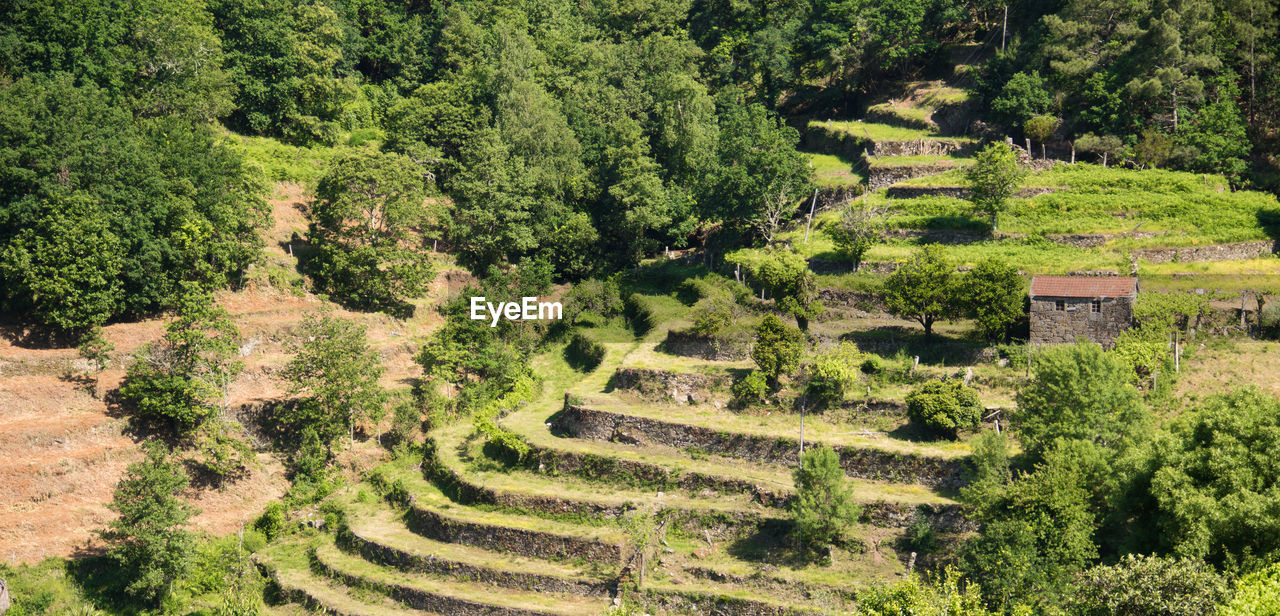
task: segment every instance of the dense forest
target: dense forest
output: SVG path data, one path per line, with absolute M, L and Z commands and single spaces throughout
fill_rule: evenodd
M 0 72 L 4 77 L 2 218 L 4 301 L 9 310 L 54 333 L 80 334 L 104 322 L 172 307 L 185 284 L 211 290 L 232 284 L 256 254 L 254 227 L 262 225 L 260 179 L 219 140 L 216 125 L 300 144 L 331 144 L 345 136 L 384 134 L 383 151 L 406 158 L 395 173 L 416 177 L 423 193 L 451 196 L 454 207 L 414 218 L 417 236 L 441 240 L 472 270 L 532 259 L 551 263 L 558 279 L 571 280 L 624 268 L 664 247 L 684 247 L 716 231 L 727 245 L 762 241 L 808 189 L 810 178 L 786 117 L 855 114 L 887 81 L 935 73 L 956 45 L 972 41 L 970 59 L 985 58 L 966 80 L 988 113 L 983 131 L 1020 137 L 1034 118 L 1053 117 L 1050 140 L 1064 145 L 1083 139 L 1136 165 L 1222 173 L 1243 184 L 1271 185 L 1280 99 L 1274 2 L 1019 3 L 1006 7 L 986 2 L 646 2 L 538 3 L 232 2 L 7 2 L 0 38 Z
M 859 117 L 908 81 L 944 79 L 965 91 L 964 122 L 949 135 L 993 144 L 975 155 L 968 198 L 991 221 L 962 221 L 993 238 L 1024 173 L 1013 145 L 1039 143 L 1038 156 L 1172 174 L 1135 179 L 1091 166 L 1090 195 L 1130 189 L 1196 194 L 1196 215 L 1240 191 L 1260 213 L 1280 186 L 1280 5 L 1277 0 L 1057 0 L 1005 4 L 982 0 L 537 0 L 518 2 L 399 0 L 10 0 L 0 4 L 0 308 L 22 344 L 80 348 L 83 358 L 105 364 L 103 325 L 173 315 L 162 337 L 133 358 L 116 398 L 146 429 L 202 451 L 202 471 L 231 477 L 253 455 L 225 419 L 229 385 L 243 370 L 239 333 L 211 294 L 245 287 L 247 271 L 263 261 L 272 177 L 236 141 L 249 136 L 330 152 L 325 170 L 308 187 L 306 237 L 287 243 L 312 291 L 351 310 L 411 318 L 444 257 L 469 271 L 467 291 L 439 305 L 439 327 L 415 343 L 422 379 L 391 413 L 400 452 L 427 428 L 470 417 L 496 458 L 525 460 L 530 446 L 496 421 L 539 389 L 531 361 L 551 340 L 588 373 L 607 356 L 603 344 L 571 329 L 604 323 L 636 341 L 662 320 L 690 320 L 693 333 L 721 332 L 768 312 L 750 332 L 756 351 L 732 389 L 736 404 L 781 407 L 783 392 L 805 404 L 833 404 L 894 368 L 848 344 L 820 350 L 810 326 L 824 311 L 810 263 L 780 236 L 814 204 L 819 180 L 801 141 L 809 120 Z M 1036 354 L 999 344 L 1004 381 L 1017 381 L 1015 439 L 996 429 L 972 438 L 968 485 L 953 495 L 975 525 L 933 578 L 859 595 L 867 614 L 1207 614 L 1239 592 L 1275 597 L 1280 545 L 1280 478 L 1275 467 L 1280 402 L 1254 389 L 1208 398 L 1166 424 L 1162 406 L 1172 407 L 1166 349 L 1207 307 L 1209 299 L 1151 294 L 1115 351 L 1081 342 Z M 297 404 L 282 405 L 270 419 L 289 448 L 290 507 L 313 506 L 336 488 L 331 462 L 362 423 L 383 421 L 390 401 L 379 384 L 383 368 L 360 326 L 324 314 L 306 319 L 282 376 Z M 992 257 L 962 269 L 935 245 L 905 256 L 878 288 L 886 314 L 918 322 L 928 345 L 936 322 L 971 318 L 982 345 L 1005 343 L 1026 322 L 1022 264 Z M 160 446 L 148 445 L 111 505 L 122 517 L 101 535 L 122 565 L 141 571 L 123 593 L 160 611 L 185 571 L 175 563 L 191 537 L 165 534 L 191 517 L 176 497 L 189 482 Z M 830 516 L 858 517 L 825 490 L 840 493 L 843 476 L 832 450 L 817 449 L 796 470 L 794 510 L 803 541 L 831 543 Z M 912 389 L 903 406 L 949 441 L 985 420 L 968 377 Z M 565 283 L 563 325 L 469 320 L 466 296 L 540 296 Z M 820 229 L 854 271 L 884 230 L 886 212 L 849 207 Z M 661 269 L 650 258 L 685 247 L 720 271 Z M 277 504 L 258 521 L 263 542 L 283 530 L 286 506 Z M 649 305 L 648 294 L 692 295 L 677 308 Z M 920 355 L 894 386 L 920 385 Z M 256 608 L 235 609 L 237 586 L 218 614 L 258 614 Z M 912 546 L 938 546 L 931 530 L 921 528 Z M 1048 241 L 1019 236 L 1009 243 L 1030 250 Z M 135 541 L 150 524 L 166 528 Z

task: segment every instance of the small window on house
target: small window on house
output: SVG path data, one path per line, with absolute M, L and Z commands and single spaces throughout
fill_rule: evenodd
M 1096 313 L 1100 313 L 1101 311 L 1102 301 L 1099 299 L 1094 299 L 1091 303 L 1091 312 Z
M 1065 311 L 1065 300 L 1055 300 L 1055 311 Z

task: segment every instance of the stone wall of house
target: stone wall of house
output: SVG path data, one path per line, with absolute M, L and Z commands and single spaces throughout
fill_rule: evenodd
M 1091 309 L 1092 298 L 1037 298 L 1032 299 L 1030 313 L 1030 344 L 1063 344 L 1072 343 L 1082 337 L 1109 347 L 1119 334 L 1130 327 L 1133 317 L 1132 298 L 1103 298 L 1100 312 L 1094 313 Z M 1056 310 L 1056 301 L 1064 301 L 1065 310 Z

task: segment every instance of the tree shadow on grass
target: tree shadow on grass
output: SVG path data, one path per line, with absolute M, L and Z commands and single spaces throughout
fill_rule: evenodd
M 976 363 L 989 345 L 986 341 L 965 337 L 959 337 L 935 332 L 931 338 L 926 338 L 922 330 L 891 325 L 842 334 L 839 339 L 854 342 L 860 350 L 887 357 L 901 354 L 906 357 L 920 357 L 921 363 L 954 366 Z
M 798 567 L 812 566 L 822 562 L 823 555 L 813 550 L 803 547 L 794 541 L 793 536 L 794 523 L 789 520 L 774 519 L 766 521 L 759 525 L 754 533 L 737 539 L 730 543 L 726 549 L 731 556 L 746 561 Z

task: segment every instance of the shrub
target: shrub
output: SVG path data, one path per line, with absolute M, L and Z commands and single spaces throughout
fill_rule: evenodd
M 1259 322 L 1261 326 L 1263 334 L 1274 339 L 1280 337 L 1280 302 L 1271 302 L 1263 306 L 1259 316 Z
M 584 372 L 590 372 L 600 365 L 604 358 L 606 351 L 604 345 L 580 331 L 573 334 L 565 350 L 566 361 L 577 370 Z
M 767 315 L 758 326 L 756 343 L 751 352 L 751 357 L 771 383 L 776 384 L 780 375 L 794 371 L 798 366 L 803 348 L 803 334 L 796 328 L 788 326 L 774 315 Z
M 1097 565 L 1083 572 L 1076 581 L 1078 589 L 1074 598 L 1078 612 L 1087 616 L 1118 614 L 1137 616 L 1195 616 L 1214 613 L 1216 605 L 1229 596 L 1227 585 L 1221 576 L 1208 565 L 1198 560 L 1128 554 L 1115 565 Z
M 906 399 L 910 419 L 920 425 L 952 439 L 957 438 L 959 429 L 969 427 L 976 427 L 981 419 L 982 408 L 976 391 L 955 380 L 938 381 L 934 380 L 926 383 L 909 394 Z
M 857 381 L 862 355 L 853 343 L 843 342 L 835 349 L 818 357 L 811 367 L 808 379 L 807 392 L 817 405 L 824 406 L 839 403 L 845 397 L 846 393 Z
M 486 439 L 484 450 L 485 455 L 509 466 L 519 465 L 531 451 L 530 446 L 517 435 L 500 427 L 493 421 L 486 417 L 477 417 L 475 423 L 477 429 Z
M 867 354 L 859 366 L 862 373 L 869 375 L 873 375 L 883 373 L 886 369 L 884 360 L 879 355 L 873 354 Z
M 285 508 L 282 502 L 276 501 L 272 501 L 267 506 L 263 513 L 254 521 L 254 528 L 261 532 L 266 536 L 268 540 L 273 540 L 282 534 L 286 527 L 287 521 Z
M 1280 613 L 1280 564 L 1276 564 L 1241 578 L 1236 587 L 1233 599 L 1219 610 L 1219 616 L 1253 616 Z
M 735 382 L 731 389 L 735 404 L 740 407 L 763 403 L 769 392 L 767 378 L 762 371 L 753 371 Z
M 412 400 L 404 400 L 393 409 L 392 424 L 388 434 L 391 445 L 400 446 L 413 442 L 422 429 L 421 413 L 416 403 Z
M 854 501 L 836 452 L 828 446 L 812 447 L 803 455 L 800 466 L 794 473 L 796 492 L 790 507 L 795 520 L 795 532 L 797 540 L 806 547 L 815 548 L 840 542 L 848 528 L 855 523 L 862 510 Z
M 657 323 L 656 316 L 644 297 L 633 292 L 624 300 L 624 315 L 634 333 L 638 336 L 644 335 L 653 329 Z
M 605 319 L 620 315 L 624 308 L 617 281 L 611 278 L 606 280 L 588 279 L 575 284 L 564 297 L 565 318 L 569 323 L 574 324 L 597 315 Z
M 713 337 L 726 329 L 733 323 L 733 305 L 728 299 L 717 297 L 703 298 L 696 302 L 692 311 L 693 324 L 690 331 L 701 336 Z

